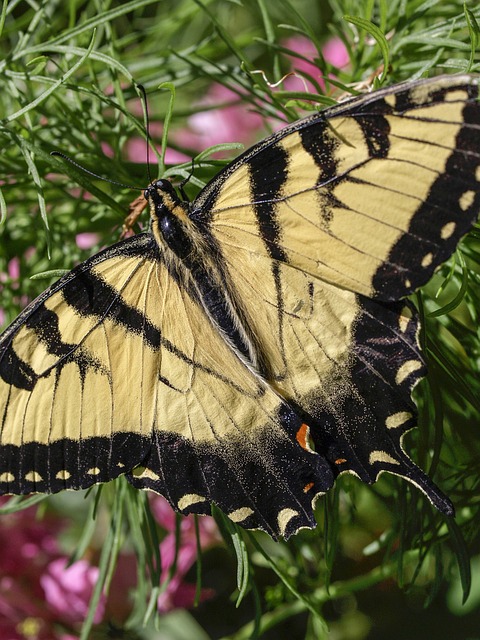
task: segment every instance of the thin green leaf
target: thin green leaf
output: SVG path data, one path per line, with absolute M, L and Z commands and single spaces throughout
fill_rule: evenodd
M 349 15 L 345 15 L 344 20 L 361 28 L 371 35 L 377 43 L 380 49 L 383 59 L 383 70 L 379 79 L 380 85 L 384 80 L 388 71 L 390 63 L 388 42 L 380 29 L 369 20 L 362 18 Z
M 160 156 L 159 175 L 163 176 L 165 173 L 165 154 L 167 149 L 168 133 L 172 117 L 175 99 L 175 87 L 173 83 L 167 82 L 169 83 L 162 83 L 159 87 L 159 89 L 167 89 L 170 93 L 170 97 L 166 114 L 164 120 L 164 124 L 162 134 L 162 147 Z
M 90 501 L 89 510 L 84 520 L 84 525 L 74 551 L 71 556 L 68 564 L 70 565 L 84 557 L 85 554 L 94 536 L 97 524 L 94 517 L 94 513 L 96 506 L 94 501 Z
M 68 273 L 70 271 L 67 269 L 53 269 L 55 270 L 50 270 L 31 275 L 29 280 L 36 280 L 49 279 L 54 277 L 59 278 Z
M 7 215 L 7 207 L 3 193 L 3 191 L 0 187 L 0 225 L 1 225 L 5 222 Z
M 466 602 L 470 593 L 472 581 L 469 551 L 460 528 L 456 523 L 453 518 L 445 518 L 446 523 L 451 537 L 452 547 L 457 559 L 463 594 L 462 605 Z
M 451 301 L 440 308 L 429 313 L 427 317 L 438 317 L 449 313 L 458 307 L 463 302 L 468 286 L 469 276 L 465 261 L 460 252 L 458 252 L 458 259 L 461 270 L 462 279 L 459 291 Z M 450 280 L 453 275 L 453 271 L 451 271 L 446 280 L 442 285 L 439 290 L 443 289 L 445 287 L 447 280 Z
M 77 62 L 55 82 L 47 89 L 35 99 L 16 112 L 5 118 L 5 122 L 12 122 L 32 110 L 36 108 L 52 94 L 60 86 L 65 83 L 68 79 L 74 75 L 77 70 L 81 67 L 88 58 L 93 48 L 95 40 L 95 31 L 91 38 L 89 46 Z
M 2 36 L 4 27 L 7 10 L 8 4 L 8 0 L 3 0 L 2 4 L 2 8 L 0 16 L 0 37 Z
M 32 506 L 44 501 L 48 496 L 43 494 L 36 494 L 26 498 L 23 496 L 15 496 L 11 498 L 8 503 L 0 507 L 0 516 L 5 515 L 16 513 L 24 510 Z
M 467 7 L 466 3 L 464 3 L 463 7 L 470 37 L 471 47 L 468 69 L 469 72 L 474 66 L 476 52 L 479 45 L 480 37 L 480 30 L 478 24 L 472 11 Z
M 248 553 L 245 542 L 239 532 L 232 532 L 231 537 L 232 542 L 237 558 L 237 582 L 238 596 L 236 602 L 236 607 L 238 608 L 243 600 L 248 590 L 250 578 L 250 569 Z

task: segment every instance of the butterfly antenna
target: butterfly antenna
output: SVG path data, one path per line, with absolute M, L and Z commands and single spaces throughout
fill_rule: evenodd
M 49 155 L 59 157 L 68 162 L 83 172 L 103 181 L 125 188 L 134 190 L 138 190 L 143 191 L 142 187 L 133 186 L 110 179 L 95 173 L 88 169 L 83 166 L 62 152 L 56 151 L 52 151 Z
M 146 91 L 143 85 L 137 84 L 138 89 L 142 95 L 145 117 L 146 141 L 146 156 L 147 172 L 149 183 L 151 185 L 153 181 L 151 176 L 150 157 L 150 135 L 149 118 L 148 103 Z
M 194 172 L 194 166 L 195 162 L 194 158 L 192 158 L 191 163 L 191 170 L 189 174 L 187 176 L 178 186 L 178 190 L 179 190 L 182 197 L 185 201 L 189 201 L 189 199 L 185 191 L 184 190 L 184 186 L 188 183 L 192 176 Z

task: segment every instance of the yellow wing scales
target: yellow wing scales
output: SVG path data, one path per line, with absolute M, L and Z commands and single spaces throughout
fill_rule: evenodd
M 261 379 L 244 366 L 213 325 L 187 284 L 176 281 L 167 269 L 151 237 L 136 237 L 91 259 L 32 304 L 5 335 L 0 360 L 3 382 L 0 386 L 0 401 L 4 408 L 0 441 L 3 492 L 24 493 L 86 487 L 124 473 L 135 486 L 150 488 L 166 495 L 176 509 L 206 511 L 214 501 L 236 521 L 263 527 L 273 535 L 288 534 L 303 523 L 313 524 L 310 507 L 312 496 L 303 494 L 304 485 L 311 484 L 312 495 L 329 489 L 334 479 L 325 462 L 311 466 L 309 452 L 298 447 L 294 436 L 302 422 Z M 279 527 L 277 505 L 268 505 L 264 494 L 281 488 L 286 506 L 297 514 Z M 288 454 L 291 476 L 285 476 L 281 458 Z M 323 467 L 320 483 L 315 477 L 315 466 Z M 26 374 L 27 363 L 36 363 Z
M 360 114 L 355 118 L 355 109 L 336 108 L 315 134 L 308 150 L 301 136 L 303 129 L 296 130 L 279 140 L 274 152 L 285 157 L 285 173 L 280 190 L 274 199 L 270 198 L 268 183 L 251 194 L 245 188 L 265 166 L 263 162 L 246 163 L 226 178 L 210 211 L 210 220 L 215 235 L 218 229 L 220 243 L 227 228 L 234 230 L 237 245 L 254 250 L 251 243 L 262 243 L 251 202 L 266 201 L 274 214 L 276 224 L 281 231 L 278 246 L 285 251 L 288 262 L 297 268 L 333 284 L 368 296 L 373 295 L 372 281 L 379 267 L 388 261 L 390 250 L 401 237 L 408 235 L 413 212 L 426 200 L 433 182 L 447 171 L 447 163 L 456 145 L 456 137 L 464 121 L 463 112 L 468 95 L 466 89 L 453 92 L 448 101 L 411 109 L 411 113 L 395 112 L 395 100 L 389 95 L 384 102 L 393 111 L 370 116 L 378 130 L 378 138 L 372 137 L 375 156 L 366 144 L 366 130 Z M 476 189 L 466 188 L 459 196 L 466 200 L 462 210 L 471 210 Z M 332 171 L 325 171 L 324 155 L 328 156 Z M 432 215 L 431 230 L 436 230 L 436 217 Z M 450 178 L 453 183 L 457 178 L 451 174 Z
M 292 402 L 309 426 L 317 452 L 326 457 L 337 472 L 348 471 L 371 483 L 386 469 L 405 477 L 420 487 L 441 510 L 451 512 L 448 502 L 406 456 L 401 447 L 401 436 L 415 424 L 415 409 L 411 399 L 411 389 L 426 371 L 418 343 L 418 322 L 414 308 L 397 300 L 428 280 L 436 266 L 447 257 L 477 217 L 480 202 L 479 187 L 480 140 L 477 80 L 444 78 L 416 85 L 406 85 L 360 98 L 294 124 L 243 155 L 232 165 L 201 193 L 196 203 L 201 223 L 205 224 L 222 252 L 228 278 L 243 304 L 242 313 L 253 327 L 270 368 L 265 373 L 280 394 Z M 310 307 L 299 283 L 303 277 L 310 291 L 311 320 L 290 311 Z M 237 267 L 249 264 L 248 270 Z
M 287 537 L 301 528 L 314 526 L 313 506 L 316 496 L 330 489 L 337 474 L 348 471 L 371 483 L 385 470 L 400 475 L 419 487 L 446 515 L 453 512 L 451 503 L 407 456 L 400 445 L 403 434 L 415 425 L 416 413 L 410 390 L 426 372 L 418 340 L 419 324 L 414 306 L 401 298 L 425 283 L 475 221 L 480 203 L 480 113 L 477 78 L 466 75 L 409 83 L 362 96 L 292 124 L 244 153 L 208 184 L 191 205 L 181 202 L 168 181 L 160 180 L 146 188 L 152 219 L 152 232 L 123 241 L 77 267 L 33 302 L 0 337 L 0 493 L 18 493 L 83 488 L 124 474 L 134 486 L 161 492 L 179 512 L 207 513 L 214 502 L 235 522 Z

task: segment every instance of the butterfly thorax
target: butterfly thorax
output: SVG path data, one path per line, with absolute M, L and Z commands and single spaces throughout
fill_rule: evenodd
M 163 258 L 169 268 L 175 270 L 178 277 L 188 278 L 183 284 L 187 285 L 190 278 L 197 279 L 200 275 L 222 286 L 222 279 L 205 236 L 189 216 L 190 203 L 181 200 L 168 180 L 158 180 L 147 188 L 144 194 L 149 203 L 150 209 L 152 233 L 162 253 Z
M 194 250 L 194 244 L 189 227 L 188 210 L 188 204 L 181 201 L 175 192 L 171 183 L 165 180 L 159 180 L 147 188 L 144 193 L 145 197 L 149 203 L 152 222 L 152 231 L 159 245 L 168 247 L 177 256 L 182 260 L 188 258 Z

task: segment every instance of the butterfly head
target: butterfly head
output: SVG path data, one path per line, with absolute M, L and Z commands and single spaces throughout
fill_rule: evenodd
M 144 192 L 144 196 L 149 203 L 152 222 L 152 231 L 160 244 L 166 243 L 180 258 L 191 252 L 191 242 L 189 231 L 191 224 L 188 217 L 188 205 L 180 200 L 172 184 L 167 180 L 159 179 L 147 187 Z
M 173 186 L 169 180 L 159 179 L 149 185 L 144 191 L 144 197 L 151 205 L 152 201 L 156 205 L 162 205 L 165 200 L 168 207 L 168 201 L 173 201 L 175 204 L 180 201 Z
M 148 201 L 150 208 L 150 212 L 153 220 L 161 221 L 165 217 L 175 216 L 181 218 L 185 218 L 185 208 L 182 202 L 178 196 L 174 187 L 169 180 L 159 179 L 148 186 L 144 191 L 144 198 Z

